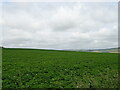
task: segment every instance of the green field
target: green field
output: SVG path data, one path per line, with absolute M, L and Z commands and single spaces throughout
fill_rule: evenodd
M 105 53 L 85 52 L 65 51 L 50 50 L 46 50 L 28 49 L 5 49 L 4 47 L 2 55 L 2 72 L 3 88 L 118 88 L 118 54 L 114 53 Z

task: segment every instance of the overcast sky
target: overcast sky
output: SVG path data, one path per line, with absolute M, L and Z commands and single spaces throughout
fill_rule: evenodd
M 3 17 L 2 15 L 3 20 L 0 24 L 0 25 L 3 24 L 3 46 L 8 47 L 18 47 L 23 48 L 21 47 L 40 48 L 61 49 L 79 49 L 104 48 L 117 47 L 118 45 L 118 8 L 117 3 L 110 2 L 98 3 L 92 2 L 88 3 L 75 3 L 71 2 L 67 3 L 61 2 L 63 3 L 57 2 L 49 2 L 41 3 L 43 2 L 35 3 L 37 2 L 27 3 L 22 2 L 18 3 L 12 2 L 13 3 L 8 2 L 4 2 L 6 3 L 3 3 Z

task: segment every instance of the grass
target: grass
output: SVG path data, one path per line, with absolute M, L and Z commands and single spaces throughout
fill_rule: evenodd
M 3 88 L 118 88 L 118 54 L 114 53 L 103 53 L 85 52 L 65 51 L 49 50 L 45 50 L 25 49 L 5 49 L 4 47 L 3 51 L 2 66 L 3 64 L 2 71 Z
M 0 48 L 0 90 L 2 87 L 2 48 Z

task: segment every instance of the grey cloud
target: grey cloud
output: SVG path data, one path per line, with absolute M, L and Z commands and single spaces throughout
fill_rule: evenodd
M 52 3 L 20 3 L 4 4 L 3 13 L 4 22 L 3 23 L 3 41 L 4 41 L 3 45 L 7 47 L 26 47 L 45 48 L 66 49 L 71 49 L 100 48 L 117 47 L 117 41 L 118 37 L 117 36 L 118 32 L 117 25 L 117 18 L 118 20 L 117 13 L 117 4 L 111 3 L 78 3 L 73 3 L 69 4 L 65 3 L 54 3 L 50 2 Z

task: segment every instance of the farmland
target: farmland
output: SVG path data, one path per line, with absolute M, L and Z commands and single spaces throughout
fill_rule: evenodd
M 116 53 L 105 53 L 85 52 L 65 51 L 50 50 L 46 50 L 28 49 L 9 49 L 5 48 L 3 49 L 2 58 L 2 78 L 3 88 L 118 88 L 118 54 Z

